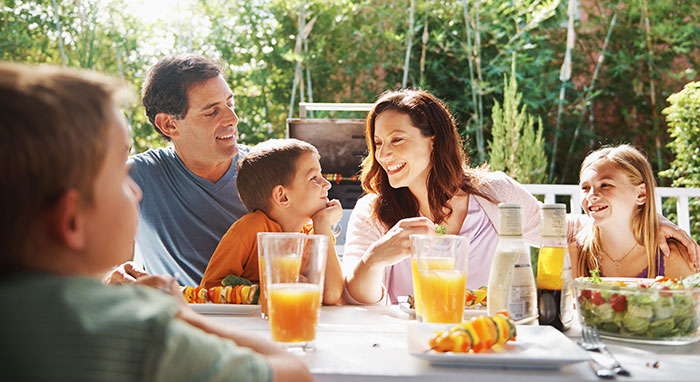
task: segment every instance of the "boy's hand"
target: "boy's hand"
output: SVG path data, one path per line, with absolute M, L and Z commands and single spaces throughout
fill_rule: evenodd
M 107 285 L 113 285 L 135 283 L 138 278 L 140 277 L 149 275 L 140 264 L 130 261 L 128 261 L 115 268 L 103 275 L 103 283 Z
M 326 207 L 316 212 L 312 217 L 315 233 L 324 234 L 330 234 L 331 225 L 338 223 L 341 219 L 343 213 L 341 203 L 336 198 L 328 202 Z

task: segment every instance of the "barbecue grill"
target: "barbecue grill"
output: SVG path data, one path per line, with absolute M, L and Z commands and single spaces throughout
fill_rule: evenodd
M 339 199 L 344 209 L 352 209 L 362 192 L 358 178 L 361 161 L 367 153 L 364 131 L 365 119 L 287 119 L 287 136 L 307 142 L 315 146 L 318 150 L 321 157 L 320 162 L 324 177 L 333 184 L 329 192 L 329 199 Z

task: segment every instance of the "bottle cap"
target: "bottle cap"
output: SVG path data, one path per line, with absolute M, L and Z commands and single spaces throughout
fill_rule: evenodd
M 501 203 L 498 205 L 499 209 L 499 225 L 498 234 L 501 236 L 522 236 L 522 228 L 521 207 L 519 204 L 509 203 Z
M 566 237 L 566 204 L 556 203 L 558 204 L 545 204 L 541 206 L 542 214 L 542 236 L 549 237 Z

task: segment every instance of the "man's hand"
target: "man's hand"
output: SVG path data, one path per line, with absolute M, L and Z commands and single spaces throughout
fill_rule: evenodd
M 697 244 L 688 233 L 674 224 L 669 220 L 665 218 L 659 219 L 660 227 L 660 232 L 658 240 L 658 245 L 661 251 L 668 257 L 670 253 L 670 249 L 667 241 L 670 237 L 676 240 L 682 245 L 686 247 L 688 255 L 688 259 L 693 265 L 696 271 L 698 270 L 700 262 L 700 245 Z
M 138 278 L 149 275 L 139 264 L 131 261 L 124 263 L 108 272 L 103 276 L 103 283 L 109 285 L 136 283 Z

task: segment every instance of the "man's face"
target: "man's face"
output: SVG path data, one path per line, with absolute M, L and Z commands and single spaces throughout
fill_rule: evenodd
M 188 91 L 189 106 L 185 118 L 176 120 L 177 133 L 171 137 L 178 153 L 186 164 L 195 162 L 201 165 L 219 165 L 223 163 L 229 163 L 238 150 L 237 143 L 238 132 L 237 130 L 238 118 L 234 110 L 234 101 L 232 92 L 221 75 L 192 85 Z
M 138 203 L 141 198 L 141 190 L 129 175 L 129 169 L 126 163 L 129 144 L 129 139 L 126 124 L 123 116 L 115 110 L 115 121 L 111 125 L 106 142 L 106 150 L 104 158 L 94 184 L 93 205 L 84 205 L 80 208 L 84 209 L 86 236 L 85 261 L 91 271 L 101 272 L 130 259 L 133 252 L 133 246 L 139 214 Z

